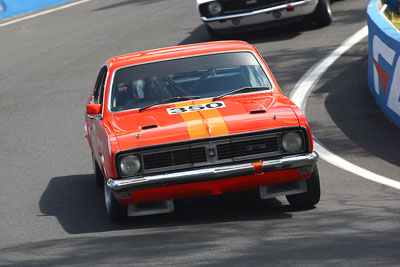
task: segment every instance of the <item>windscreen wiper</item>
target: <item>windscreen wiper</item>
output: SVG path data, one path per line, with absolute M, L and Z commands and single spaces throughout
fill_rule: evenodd
M 201 97 L 199 96 L 180 96 L 178 97 L 174 97 L 167 99 L 161 100 L 157 102 L 150 104 L 150 105 L 139 108 L 139 112 L 141 112 L 144 110 L 157 105 L 165 104 L 174 102 L 187 101 L 185 100 L 197 99 Z
M 256 86 L 252 87 L 244 87 L 236 89 L 231 90 L 225 93 L 220 95 L 213 98 L 213 101 L 217 100 L 228 95 L 229 95 L 240 92 L 245 91 L 249 91 L 249 92 L 253 91 L 266 90 L 270 89 L 270 87 L 262 86 Z

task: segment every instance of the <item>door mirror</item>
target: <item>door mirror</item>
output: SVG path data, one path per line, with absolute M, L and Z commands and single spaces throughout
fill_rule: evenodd
M 101 114 L 102 109 L 102 105 L 100 104 L 87 104 L 86 107 L 86 111 L 88 115 L 94 115 Z

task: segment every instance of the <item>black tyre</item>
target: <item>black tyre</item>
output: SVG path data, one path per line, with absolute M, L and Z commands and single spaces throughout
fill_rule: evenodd
M 101 188 L 104 184 L 104 179 L 103 174 L 96 161 L 94 157 L 95 156 L 92 156 L 93 172 L 94 170 L 95 179 L 97 186 Z
M 320 198 L 320 185 L 319 174 L 318 169 L 316 163 L 314 166 L 313 172 L 310 178 L 306 180 L 307 187 L 307 191 L 303 193 L 292 195 L 285 196 L 290 204 L 293 208 L 300 209 L 310 209 L 312 208 L 319 202 Z
M 112 221 L 114 221 L 118 222 L 126 220 L 128 216 L 127 215 L 127 206 L 125 205 L 120 204 L 112 192 L 112 191 L 107 185 L 106 181 L 104 179 L 103 185 L 104 183 L 104 191 L 105 205 L 107 213 L 107 214 Z
M 332 13 L 329 0 L 319 0 L 319 1 L 315 10 L 312 16 L 314 21 L 318 27 L 324 27 L 330 25 L 332 21 Z

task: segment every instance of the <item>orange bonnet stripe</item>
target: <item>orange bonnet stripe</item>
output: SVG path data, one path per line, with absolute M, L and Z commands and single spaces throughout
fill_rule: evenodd
M 185 113 L 180 114 L 186 123 L 191 140 L 192 139 L 200 138 L 204 138 L 209 136 L 208 133 L 206 126 L 203 121 L 203 119 L 199 112 L 189 112 Z M 189 106 L 193 103 L 191 102 L 182 102 L 184 103 L 179 103 L 175 104 L 175 107 L 182 107 Z
M 218 109 L 208 109 L 206 110 L 201 110 L 200 112 L 207 122 L 209 128 L 209 132 L 210 136 L 217 136 L 229 134 L 229 132 L 226 124 L 221 114 Z M 210 99 L 204 99 L 202 100 L 194 101 L 194 104 L 205 104 L 210 103 L 213 101 Z

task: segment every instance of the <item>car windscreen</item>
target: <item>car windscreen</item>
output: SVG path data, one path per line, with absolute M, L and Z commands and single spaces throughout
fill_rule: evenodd
M 233 52 L 229 53 L 214 54 L 183 58 L 131 66 L 116 70 L 114 74 L 111 91 L 110 106 L 110 110 L 114 112 L 144 107 L 163 100 L 171 98 L 193 96 L 202 98 L 215 97 L 233 90 L 245 87 L 263 87 L 270 88 L 271 85 L 264 71 L 253 54 L 249 52 Z

